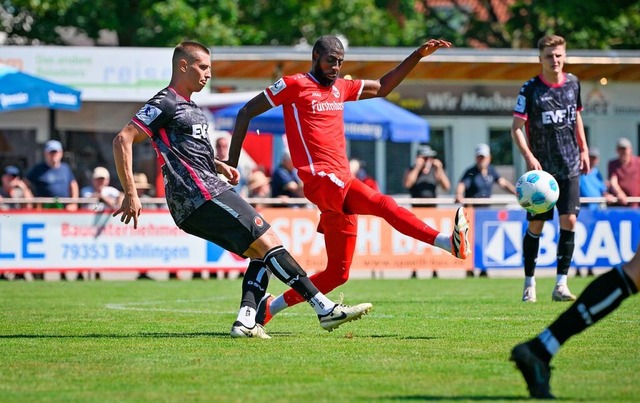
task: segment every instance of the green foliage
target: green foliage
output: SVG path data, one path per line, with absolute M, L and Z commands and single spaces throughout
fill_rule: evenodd
M 241 281 L 7 282 L 0 282 L 0 352 L 0 401 L 279 401 L 375 402 L 395 401 L 524 401 L 527 397 L 525 384 L 508 359 L 512 346 L 536 334 L 569 305 L 549 301 L 554 278 L 538 278 L 539 303 L 531 304 L 520 303 L 522 279 L 352 280 L 340 288 L 346 303 L 370 301 L 374 304 L 373 312 L 362 320 L 346 324 L 330 334 L 321 329 L 310 306 L 303 303 L 280 314 L 267 326 L 272 340 L 231 339 L 228 333 L 237 313 Z M 634 297 L 601 322 L 567 342 L 553 362 L 552 389 L 559 398 L 572 401 L 637 401 L 637 395 L 640 298 Z M 571 279 L 572 291 L 579 293 L 591 279 Z M 273 292 L 283 291 L 283 285 L 274 281 Z
M 612 0 L 605 2 L 574 0 L 557 1 L 553 0 L 519 0 L 512 9 L 514 16 L 508 23 L 508 30 L 514 34 L 514 47 L 535 48 L 538 39 L 546 34 L 558 34 L 564 36 L 570 49 L 637 49 L 640 45 L 640 3 L 633 0 Z
M 301 43 L 313 43 L 318 36 L 331 33 L 345 36 L 351 46 L 416 46 L 428 38 L 446 38 L 458 47 L 533 48 L 538 38 L 546 33 L 555 32 L 566 36 L 572 48 L 607 49 L 632 49 L 640 47 L 640 3 L 632 0 L 613 0 L 606 2 L 575 0 L 517 0 L 508 13 L 508 22 L 500 18 L 491 0 L 478 0 L 474 9 L 467 2 L 455 1 L 435 6 L 428 0 L 224 0 L 209 1 L 197 0 L 90 0 L 0 0 L 0 24 L 7 37 L 7 44 L 69 44 L 72 37 L 82 35 L 100 45 L 105 32 L 113 33 L 119 46 L 172 46 L 184 39 L 196 40 L 212 46 L 265 45 L 291 46 Z

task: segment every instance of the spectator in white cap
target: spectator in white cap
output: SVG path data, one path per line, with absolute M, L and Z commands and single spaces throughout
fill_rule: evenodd
M 616 142 L 616 150 L 619 158 L 610 160 L 608 164 L 608 176 L 610 183 L 610 191 L 617 199 L 615 205 L 619 206 L 634 207 L 638 207 L 638 202 L 629 202 L 628 197 L 640 197 L 640 157 L 633 155 L 632 145 L 629 139 L 622 137 Z
M 110 173 L 107 168 L 99 166 L 92 171 L 92 185 L 83 187 L 80 192 L 82 198 L 94 198 L 98 199 L 97 202 L 93 202 L 86 205 L 86 208 L 93 211 L 100 212 L 107 210 L 116 210 L 122 198 L 121 192 L 117 189 L 109 185 L 110 177 Z
M 496 184 L 505 191 L 515 195 L 516 191 L 514 185 L 499 174 L 495 167 L 491 163 L 491 156 L 490 147 L 484 143 L 476 144 L 475 151 L 475 164 L 468 168 L 461 177 L 456 187 L 455 194 L 455 201 L 460 204 L 464 199 L 475 198 L 491 198 L 494 184 Z M 470 270 L 466 272 L 468 277 L 474 277 L 474 272 Z M 479 274 L 483 277 L 487 276 L 486 270 L 481 270 Z M 474 207 L 487 207 L 487 204 L 475 204 Z
M 499 174 L 496 169 L 491 163 L 491 155 L 490 148 L 487 144 L 481 143 L 476 145 L 475 150 L 475 164 L 467 169 L 457 184 L 455 195 L 455 201 L 459 203 L 465 198 L 491 198 L 493 191 L 493 185 L 496 184 L 506 191 L 514 195 L 516 194 L 515 186 Z M 480 207 L 483 205 L 475 205 Z
M 44 161 L 32 167 L 27 173 L 25 177 L 32 190 L 35 197 L 56 198 L 73 198 L 77 199 L 79 196 L 79 187 L 74 174 L 70 166 L 66 163 L 62 161 L 63 155 L 63 148 L 61 142 L 56 140 L 48 140 L 44 146 Z M 41 206 L 44 208 L 63 208 L 69 211 L 76 211 L 78 207 L 77 203 L 71 203 L 63 204 L 55 202 L 53 203 L 46 203 Z

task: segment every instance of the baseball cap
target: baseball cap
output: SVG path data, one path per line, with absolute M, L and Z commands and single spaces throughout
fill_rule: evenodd
M 46 152 L 56 151 L 57 152 L 62 152 L 63 148 L 61 142 L 56 140 L 50 140 L 45 143 L 44 150 Z
M 16 176 L 20 176 L 20 170 L 15 166 L 11 165 L 4 168 L 4 174 Z
M 434 150 L 428 145 L 425 145 L 418 148 L 417 155 L 425 157 L 435 157 L 438 153 Z
M 108 170 L 106 168 L 102 167 L 99 166 L 94 169 L 92 174 L 92 178 L 94 179 L 103 178 L 110 178 L 110 174 Z
M 632 145 L 631 144 L 630 140 L 624 137 L 620 137 L 622 138 L 619 138 L 616 144 L 616 147 L 619 148 L 631 148 Z
M 594 147 L 590 147 L 589 150 L 589 156 L 598 157 L 600 157 L 600 152 L 598 148 Z
M 490 156 L 490 148 L 487 144 L 483 143 L 481 143 L 476 145 L 475 150 L 475 156 L 479 156 L 488 157 Z

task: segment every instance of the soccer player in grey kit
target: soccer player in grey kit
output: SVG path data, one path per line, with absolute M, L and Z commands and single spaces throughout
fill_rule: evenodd
M 231 337 L 245 337 L 270 338 L 262 326 L 255 321 L 257 304 L 265 293 L 269 278 L 267 270 L 280 280 L 300 293 L 316 312 L 322 327 L 329 332 L 346 322 L 358 319 L 372 308 L 371 304 L 366 303 L 353 306 L 334 303 L 318 290 L 295 260 L 283 246 L 280 239 L 258 212 L 236 193 L 231 186 L 238 183 L 240 176 L 239 171 L 216 158 L 208 136 L 210 128 L 205 115 L 191 99 L 192 93 L 201 91 L 211 77 L 210 51 L 200 43 L 186 41 L 179 44 L 174 50 L 172 61 L 172 76 L 169 85 L 148 101 L 114 139 L 113 148 L 117 172 L 124 191 L 124 200 L 114 216 L 121 215 L 121 221 L 136 228 L 142 207 L 134 183 L 132 165 L 132 145 L 151 138 L 162 169 L 168 206 L 175 223 L 186 232 L 214 243 L 234 253 L 253 259 L 243 279 L 241 307 L 231 330 Z M 227 178 L 228 182 L 220 179 L 218 173 Z
M 555 207 L 558 211 L 560 224 L 560 232 L 557 250 L 557 270 L 556 285 L 552 293 L 552 301 L 572 301 L 576 299 L 567 286 L 567 276 L 574 250 L 575 227 L 580 207 L 579 194 L 579 175 L 590 170 L 589 154 L 581 115 L 580 84 L 578 78 L 572 74 L 562 72 L 566 56 L 566 47 L 564 38 L 556 35 L 549 35 L 540 39 L 538 43 L 540 62 L 542 66 L 542 73 L 528 81 L 521 87 L 514 110 L 514 117 L 511 132 L 514 141 L 524 158 L 528 169 L 533 170 L 544 170 L 553 175 L 558 182 L 560 194 Z M 528 227 L 523 239 L 523 251 L 525 278 L 522 302 L 537 302 L 536 284 L 534 275 L 539 248 L 540 238 L 545 221 L 553 220 L 554 209 L 545 213 L 533 215 L 527 212 Z M 526 123 L 526 135 L 523 129 Z

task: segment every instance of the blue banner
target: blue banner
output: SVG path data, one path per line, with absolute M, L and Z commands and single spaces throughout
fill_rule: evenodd
M 584 210 L 580 212 L 576 226 L 575 247 L 572 263 L 572 267 L 609 267 L 630 260 L 640 241 L 640 210 L 628 208 L 611 208 L 600 210 Z M 475 233 L 474 260 L 476 268 L 491 269 L 522 268 L 522 239 L 527 227 L 525 210 L 509 210 L 475 209 L 474 229 Z M 555 219 L 546 223 L 541 234 L 537 268 L 556 268 L 556 253 L 560 227 L 556 211 Z

